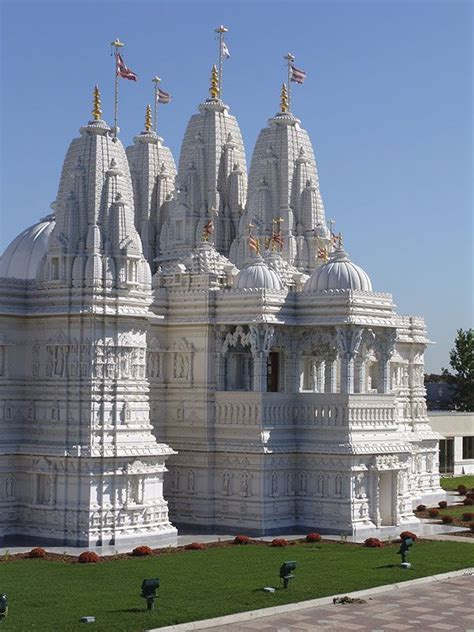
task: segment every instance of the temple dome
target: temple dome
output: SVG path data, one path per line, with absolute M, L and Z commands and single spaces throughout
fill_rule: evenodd
M 261 289 L 273 291 L 280 291 L 284 289 L 284 285 L 281 279 L 275 270 L 269 268 L 262 259 L 253 261 L 239 272 L 234 279 L 234 284 L 233 288 L 238 290 L 253 289 Z
M 55 226 L 55 218 L 52 214 L 43 218 L 37 223 L 22 231 L 9 245 L 0 258 L 0 277 L 27 280 L 35 279 L 39 265 L 47 249 L 49 237 Z
M 341 245 L 334 252 L 330 260 L 315 270 L 307 281 L 304 287 L 304 292 L 316 292 L 328 290 L 341 290 L 372 291 L 372 285 L 370 279 L 367 274 L 363 269 L 351 262 Z

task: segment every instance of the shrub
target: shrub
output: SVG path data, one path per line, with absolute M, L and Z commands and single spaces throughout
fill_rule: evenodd
M 364 547 L 375 548 L 379 548 L 384 547 L 382 543 L 379 539 L 374 537 L 369 537 L 371 538 L 367 538 L 364 542 Z
M 318 533 L 313 532 L 306 535 L 306 542 L 319 542 L 321 539 L 321 535 Z
M 203 550 L 205 547 L 205 545 L 201 543 L 197 542 L 193 542 L 185 546 L 185 549 L 188 550 Z
M 416 511 L 419 512 L 424 512 L 426 510 L 426 506 L 422 504 L 421 504 L 417 506 Z
M 417 538 L 417 535 L 412 532 L 408 531 L 405 531 L 400 534 L 400 538 L 403 540 L 409 538 L 411 538 L 414 542 Z
M 462 516 L 462 520 L 468 522 L 474 520 L 474 513 L 472 512 L 464 512 Z
M 270 546 L 275 547 L 284 547 L 288 545 L 288 543 L 286 539 L 282 538 L 278 538 L 271 541 Z
M 439 509 L 434 508 L 430 508 L 428 512 L 430 518 L 434 518 L 438 517 L 440 512 Z
M 97 563 L 101 560 L 98 554 L 94 552 L 89 551 L 85 551 L 79 555 L 78 562 L 81 563 Z
M 470 531 L 474 533 L 474 522 L 470 523 L 469 527 Z
M 468 506 L 472 506 L 474 503 L 474 499 L 472 498 L 466 497 L 463 502 L 463 505 Z
M 447 501 L 440 501 L 438 504 L 439 508 L 442 509 L 443 509 L 447 507 Z
M 28 554 L 29 559 L 30 558 L 45 558 L 47 554 L 46 550 L 44 548 L 38 547 L 37 548 L 33 548 Z
M 457 490 L 460 495 L 466 495 L 467 491 L 467 489 L 465 485 L 461 484 L 457 486 Z
M 246 545 L 250 543 L 252 541 L 251 540 L 248 536 L 244 535 L 237 535 L 234 539 L 234 544 L 239 545 Z
M 446 524 L 450 524 L 453 523 L 454 519 L 454 517 L 450 515 L 443 515 L 442 518 L 442 522 Z
M 132 554 L 134 556 L 143 556 L 152 555 L 152 550 L 149 546 L 143 545 L 137 547 L 133 549 Z
M 470 490 L 472 491 L 467 492 L 466 495 L 467 498 L 472 499 L 474 500 L 474 491 Z

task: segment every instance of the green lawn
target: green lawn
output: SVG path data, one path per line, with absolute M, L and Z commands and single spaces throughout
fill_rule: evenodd
M 456 490 L 458 485 L 463 484 L 469 489 L 474 487 L 474 475 L 464 475 L 466 476 L 450 477 L 441 477 L 440 482 L 443 489 L 447 491 L 451 491 Z
M 467 506 L 461 505 L 455 507 L 451 506 L 444 509 L 440 509 L 440 516 L 445 515 L 450 515 L 461 519 L 463 514 L 469 512 L 474 514 L 474 506 Z
M 91 629 L 99 631 L 136 632 L 161 626 L 352 591 L 466 567 L 472 564 L 472 543 L 441 542 L 417 542 L 411 552 L 412 570 L 406 571 L 398 567 L 397 545 L 387 546 L 380 550 L 333 543 L 291 545 L 285 549 L 248 545 L 169 554 L 151 558 L 131 558 L 91 565 L 70 564 L 40 560 L 0 561 L 0 592 L 6 592 L 11 600 L 8 619 L 1 626 L 3 631 L 29 631 L 66 632 L 85 629 L 79 621 L 81 616 L 94 615 L 98 619 Z M 139 594 L 142 579 L 157 576 L 162 580 L 156 610 L 148 613 Z M 287 560 L 296 560 L 297 567 L 291 590 L 278 589 L 273 595 L 260 591 L 263 586 L 279 586 L 278 572 L 280 564 Z

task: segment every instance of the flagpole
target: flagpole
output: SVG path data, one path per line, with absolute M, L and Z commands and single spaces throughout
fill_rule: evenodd
M 223 50 L 224 34 L 229 31 L 225 26 L 221 25 L 214 30 L 220 36 L 218 37 L 219 43 L 219 66 L 218 64 L 219 72 L 219 77 L 220 97 L 222 101 L 222 85 L 223 63 Z
M 114 62 L 115 74 L 114 97 L 114 127 L 113 131 L 115 140 L 117 138 L 118 126 L 118 93 L 119 87 L 117 67 L 117 55 L 120 48 L 124 47 L 124 43 L 123 43 L 117 38 L 110 44 L 114 50 Z
M 157 132 L 157 120 L 158 100 L 158 92 L 159 88 L 158 85 L 161 81 L 161 77 L 156 76 L 151 80 L 154 84 L 154 123 L 153 128 L 156 134 Z
M 291 114 L 291 64 L 294 62 L 295 58 L 291 53 L 287 53 L 284 57 L 284 58 L 287 62 L 287 79 L 288 101 L 288 110 Z

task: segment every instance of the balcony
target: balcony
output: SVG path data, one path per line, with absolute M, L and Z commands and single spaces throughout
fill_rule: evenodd
M 356 430 L 371 429 L 392 430 L 396 428 L 395 411 L 395 397 L 390 394 L 370 394 L 320 393 L 279 393 L 232 391 L 217 391 L 215 395 L 216 417 L 216 425 L 278 426 L 321 427 L 344 427 Z

